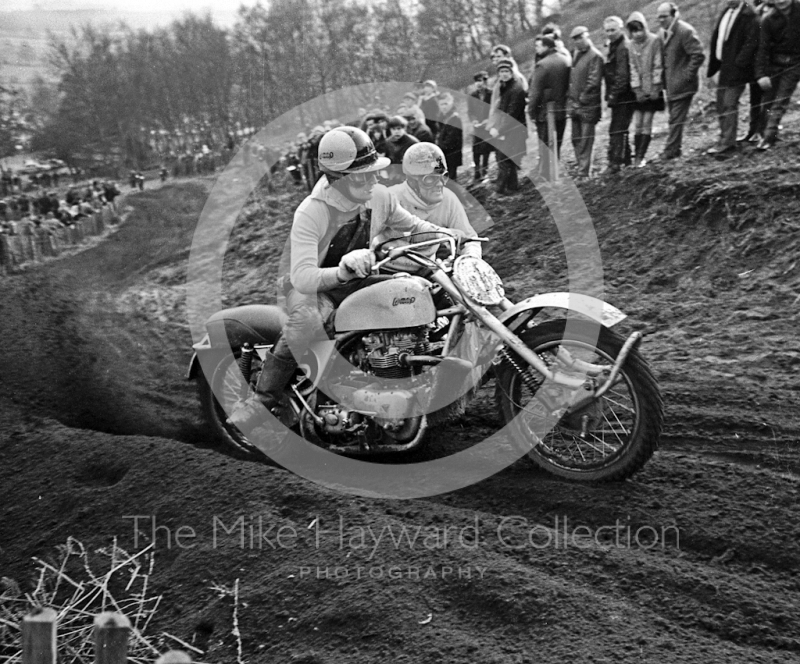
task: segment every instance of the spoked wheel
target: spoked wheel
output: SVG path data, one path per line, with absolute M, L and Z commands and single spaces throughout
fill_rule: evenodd
M 557 476 L 580 481 L 612 481 L 626 479 L 642 468 L 656 450 L 663 425 L 663 403 L 658 386 L 647 364 L 636 350 L 629 354 L 615 383 L 600 399 L 574 413 L 562 414 L 564 404 L 568 402 L 568 391 L 560 386 L 542 385 L 541 377 L 518 358 L 517 365 L 529 374 L 525 377 L 508 359 L 496 367 L 497 383 L 496 398 L 505 423 L 516 440 L 533 447 L 527 455 L 536 465 Z M 564 339 L 565 320 L 544 323 L 520 335 L 521 339 L 554 369 L 569 373 L 556 354 L 561 347 L 574 359 L 611 368 L 624 343 L 621 337 L 604 327 L 599 330 L 591 324 L 570 325 L 570 339 Z
M 236 403 L 246 398 L 250 390 L 245 384 L 237 362 L 239 353 L 237 352 L 232 356 L 228 354 L 220 358 L 215 367 L 209 381 L 201 370 L 198 380 L 198 393 L 204 416 L 218 440 L 228 447 L 243 453 L 252 458 L 261 460 L 276 466 L 261 449 L 252 443 L 235 427 L 227 423 L 228 413 L 232 412 Z M 257 371 L 259 360 L 254 354 L 253 371 Z M 215 394 L 220 396 L 222 403 L 216 398 Z

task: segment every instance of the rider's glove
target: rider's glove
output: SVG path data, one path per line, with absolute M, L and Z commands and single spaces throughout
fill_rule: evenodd
M 340 282 L 344 282 L 356 277 L 364 278 L 370 275 L 371 269 L 375 263 L 374 255 L 370 249 L 359 249 L 346 254 L 341 260 L 338 269 L 337 276 Z

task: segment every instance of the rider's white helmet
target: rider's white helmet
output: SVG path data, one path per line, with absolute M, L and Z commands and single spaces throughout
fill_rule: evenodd
M 444 153 L 437 145 L 427 142 L 421 142 L 413 145 L 408 148 L 404 155 L 402 165 L 403 173 L 408 177 L 421 177 L 433 174 L 442 175 L 447 173 L 447 167 Z
M 342 126 L 330 130 L 321 138 L 318 148 L 318 162 L 320 170 L 328 176 L 329 181 L 334 181 L 352 173 L 363 173 L 383 170 L 391 164 L 390 159 L 379 156 L 372 141 L 366 133 L 360 129 L 349 126 Z

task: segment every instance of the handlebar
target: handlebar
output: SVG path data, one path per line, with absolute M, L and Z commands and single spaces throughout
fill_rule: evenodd
M 372 268 L 373 272 L 377 272 L 385 265 L 401 257 L 408 257 L 422 266 L 435 267 L 440 266 L 436 261 L 421 254 L 417 250 L 427 247 L 440 245 L 446 242 L 450 245 L 450 256 L 444 260 L 451 261 L 457 257 L 459 243 L 474 242 L 488 242 L 488 238 L 479 237 L 475 238 L 469 238 L 465 237 L 458 239 L 452 234 L 443 229 L 437 232 L 444 236 L 434 239 L 391 248 L 385 258 L 377 262 Z M 375 253 L 377 258 L 383 245 L 406 239 L 410 236 L 402 238 L 394 238 L 383 243 L 376 248 Z M 434 232 L 426 232 L 414 235 L 429 235 Z

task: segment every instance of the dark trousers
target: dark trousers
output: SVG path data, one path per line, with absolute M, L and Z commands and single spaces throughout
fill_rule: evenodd
M 667 140 L 664 150 L 664 156 L 671 158 L 679 157 L 681 154 L 682 140 L 684 127 L 688 119 L 689 113 L 694 94 L 681 98 L 668 101 L 669 121 L 669 128 Z
M 779 125 L 783 116 L 788 108 L 793 94 L 800 82 L 800 62 L 798 64 L 787 68 L 776 75 L 771 76 L 772 87 L 764 93 L 764 104 L 767 109 L 767 122 L 764 137 L 773 140 L 777 137 Z
M 757 82 L 749 83 L 750 107 L 750 122 L 748 132 L 750 134 L 763 134 L 766 128 L 766 112 L 763 103 L 763 91 Z
M 631 164 L 631 153 L 629 135 L 629 129 L 633 116 L 634 110 L 632 104 L 627 103 L 623 103 L 615 106 L 611 107 L 611 120 L 609 130 L 608 162 L 610 166 L 615 167 Z
M 473 138 L 472 154 L 475 167 L 475 173 L 474 175 L 476 179 L 482 179 L 487 173 L 491 148 L 487 142 L 478 138 Z
M 498 186 L 497 191 L 500 193 L 507 193 L 510 191 L 515 191 L 519 189 L 518 176 L 518 167 L 514 160 L 507 157 L 498 151 L 497 154 L 498 172 Z
M 553 151 L 550 145 L 550 139 L 547 120 L 541 121 L 537 120 L 536 125 L 539 142 L 539 153 L 538 174 L 546 180 L 553 180 L 555 173 L 554 163 L 552 163 Z M 555 159 L 557 161 L 560 157 L 560 152 L 566 127 L 566 117 L 555 119 L 557 143 Z
M 580 175 L 587 176 L 591 175 L 593 149 L 595 138 L 595 131 L 596 127 L 595 123 L 588 122 L 584 120 L 579 116 L 573 116 L 571 125 L 572 143 L 578 165 Z
M 745 89 L 745 85 L 738 85 L 736 86 L 719 86 L 717 89 L 717 95 L 716 106 L 720 128 L 719 148 L 724 149 L 736 146 L 738 123 L 738 114 L 739 100 Z

